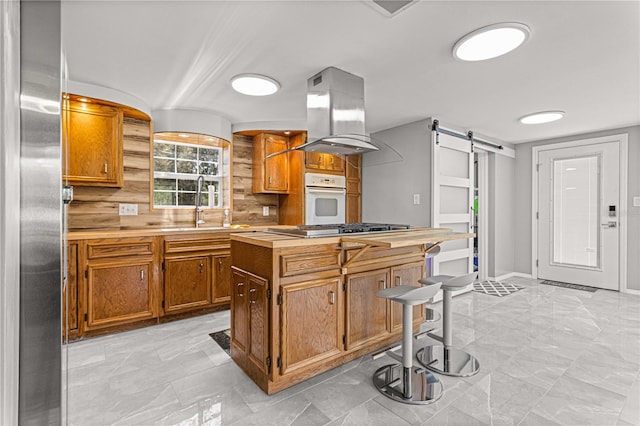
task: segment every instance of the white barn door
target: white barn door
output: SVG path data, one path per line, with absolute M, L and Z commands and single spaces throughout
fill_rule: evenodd
M 473 227 L 474 213 L 473 209 L 474 189 L 474 156 L 471 141 L 432 131 L 432 154 L 431 158 L 432 184 L 431 211 L 431 226 L 437 228 L 450 228 L 455 232 L 469 233 L 474 231 Z M 432 275 L 449 275 L 456 276 L 473 272 L 473 239 L 462 239 L 441 243 L 441 253 L 432 259 Z

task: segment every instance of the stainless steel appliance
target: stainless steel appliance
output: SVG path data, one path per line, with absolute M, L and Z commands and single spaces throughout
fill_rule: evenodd
M 346 180 L 344 176 L 310 173 L 305 173 L 305 225 L 339 224 L 345 222 L 346 206 Z
M 309 238 L 318 237 L 338 235 L 343 234 L 391 232 L 398 231 L 402 231 L 411 229 L 410 225 L 371 223 L 349 223 L 347 224 L 306 225 L 289 228 L 271 228 L 267 229 L 268 232 L 293 236 Z

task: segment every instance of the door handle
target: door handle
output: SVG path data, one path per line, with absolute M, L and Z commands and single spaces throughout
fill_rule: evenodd
M 330 291 L 329 293 L 330 299 L 330 303 L 331 305 L 335 304 L 335 293 L 334 291 Z
M 241 289 L 244 285 L 244 283 L 240 282 L 241 283 L 237 283 L 237 293 L 236 291 L 237 296 L 241 297 L 244 296 L 244 293 L 240 291 Z
M 251 295 L 255 295 L 256 294 L 256 290 L 257 289 L 253 288 L 249 290 L 249 303 L 254 304 L 256 303 L 256 299 Z

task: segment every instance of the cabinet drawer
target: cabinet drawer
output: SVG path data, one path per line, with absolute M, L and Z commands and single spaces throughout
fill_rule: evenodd
M 220 236 L 203 238 L 192 238 L 170 239 L 164 239 L 164 253 L 194 252 L 199 251 L 209 251 L 225 249 L 230 250 L 230 239 L 229 235 Z
M 282 277 L 304 274 L 340 268 L 340 264 L 339 253 L 335 252 L 316 253 L 310 253 L 290 254 L 280 255 L 280 268 Z
M 126 256 L 143 255 L 153 255 L 154 246 L 152 237 L 141 237 L 137 238 L 108 239 L 94 240 L 89 240 L 87 244 L 87 255 L 89 260 L 97 259 L 101 259 Z

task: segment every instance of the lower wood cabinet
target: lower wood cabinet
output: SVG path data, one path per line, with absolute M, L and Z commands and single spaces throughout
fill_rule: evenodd
M 342 352 L 344 331 L 343 320 L 343 292 L 340 278 L 335 278 L 302 283 L 290 284 L 281 286 L 282 300 L 280 310 L 281 322 L 281 364 L 280 373 L 285 374 L 309 366 L 318 361 L 335 355 Z
M 387 268 L 346 275 L 346 349 L 349 350 L 389 334 L 387 300 L 376 296 L 377 292 L 387 287 L 389 282 L 389 269 Z
M 88 267 L 87 282 L 87 305 L 86 330 L 112 326 L 145 319 L 150 319 L 156 316 L 154 307 L 153 268 L 153 259 L 146 260 L 129 260 L 111 261 L 107 263 L 90 263 Z
M 251 364 L 251 369 L 265 374 L 268 372 L 271 362 L 268 343 L 269 333 L 268 300 L 270 296 L 268 285 L 268 280 L 237 268 L 232 267 L 232 285 L 233 289 L 231 300 L 232 307 L 231 328 L 231 335 L 232 351 L 240 351 L 243 355 L 243 359 Z
M 68 243 L 66 259 L 66 270 L 63 290 L 62 309 L 63 313 L 62 318 L 63 322 L 62 327 L 64 337 L 70 340 L 76 339 L 81 332 L 80 308 L 79 303 L 81 297 L 79 293 L 80 287 L 78 284 L 79 280 L 78 259 L 78 242 Z
M 167 313 L 211 305 L 212 301 L 212 289 L 211 256 L 197 256 L 187 258 L 165 259 L 164 264 L 165 271 L 164 276 L 164 312 Z
M 231 257 L 229 253 L 224 255 L 219 255 L 213 256 L 213 303 L 228 303 L 231 299 Z
M 394 267 L 390 268 L 391 286 L 405 285 L 418 286 L 418 280 L 425 276 L 425 262 L 416 262 L 414 263 Z M 391 323 L 390 330 L 394 332 L 402 329 L 402 312 L 403 306 L 397 302 L 388 301 L 388 308 L 390 312 L 390 319 Z M 422 304 L 413 307 L 413 320 L 414 324 L 424 322 L 425 306 Z

